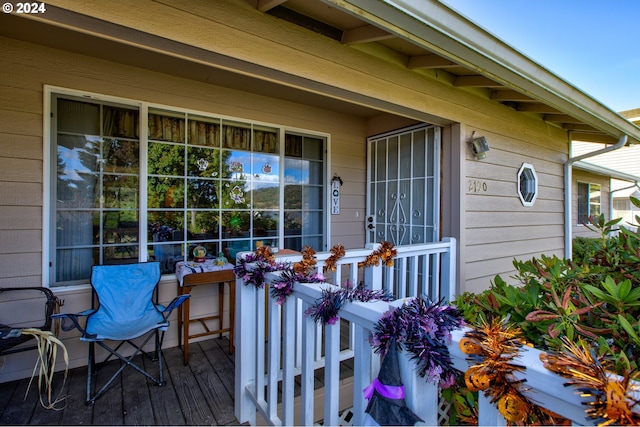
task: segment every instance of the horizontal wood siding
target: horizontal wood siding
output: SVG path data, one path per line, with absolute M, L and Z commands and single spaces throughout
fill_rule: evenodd
M 487 138 L 490 148 L 485 159 L 476 160 L 469 148 L 467 152 L 465 189 L 466 193 L 466 226 L 465 291 L 480 292 L 488 287 L 497 274 L 512 284 L 514 271 L 513 259 L 525 260 L 545 254 L 562 256 L 563 250 L 563 172 L 562 161 L 566 158 L 567 142 L 529 131 L 526 122 L 521 123 L 521 130 L 511 135 L 496 134 L 491 122 L 482 129 L 467 129 L 469 139 L 472 131 Z M 534 166 L 538 179 L 538 195 L 533 207 L 523 207 L 517 192 L 517 173 L 524 162 Z

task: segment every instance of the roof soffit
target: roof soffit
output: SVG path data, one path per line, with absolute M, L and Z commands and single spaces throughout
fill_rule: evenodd
M 357 47 L 378 46 L 387 48 L 406 58 L 407 69 L 415 69 L 425 76 L 437 75 L 442 82 L 465 89 L 525 114 L 536 116 L 569 132 L 572 138 L 603 143 L 614 143 L 624 133 L 632 144 L 640 141 L 640 128 L 540 66 L 490 34 L 435 0 L 242 0 L 253 8 L 267 13 L 278 8 L 286 7 L 300 14 L 338 29 L 340 41 L 346 45 Z M 166 55 L 174 55 L 206 65 L 211 64 L 202 56 L 221 56 L 212 51 L 203 52 L 199 47 L 191 46 L 181 51 L 196 51 L 192 59 L 171 51 L 179 41 L 164 39 L 147 43 L 150 34 L 138 31 L 129 41 L 117 37 L 119 42 L 130 43 L 138 48 L 156 50 L 160 46 Z M 316 95 L 351 102 L 418 119 L 427 120 L 425 113 L 413 110 L 402 112 L 399 105 L 379 105 L 383 100 L 361 99 L 353 98 L 353 94 L 335 93 L 337 89 L 316 82 L 311 91 Z M 284 80 L 274 75 L 282 72 L 275 69 L 246 69 L 234 63 L 226 71 L 237 71 L 249 77 L 264 79 L 275 84 Z M 113 23 L 102 21 L 100 25 L 76 29 L 106 39 L 113 37 L 107 32 L 99 33 Z M 51 24 L 74 29 L 74 24 L 69 25 L 47 13 L 46 20 Z M 288 76 L 289 81 L 303 78 L 299 76 Z M 306 89 L 309 82 L 305 82 L 297 89 Z M 29 16 L 30 19 L 41 19 L 46 17 Z
M 370 24 L 381 28 L 422 48 L 441 58 L 442 68 L 452 67 L 457 64 L 475 72 L 476 76 L 458 77 L 456 86 L 481 86 L 481 78 L 485 79 L 484 87 L 499 89 L 511 89 L 525 98 L 514 100 L 495 99 L 513 107 L 518 111 L 531 112 L 528 107 L 519 107 L 524 103 L 539 103 L 552 111 L 544 112 L 543 119 L 563 126 L 578 123 L 587 125 L 593 130 L 581 132 L 580 137 L 599 142 L 611 142 L 626 134 L 632 143 L 640 143 L 640 128 L 519 52 L 439 2 L 420 0 L 321 0 L 334 7 L 358 17 Z M 571 121 L 563 121 L 570 116 Z

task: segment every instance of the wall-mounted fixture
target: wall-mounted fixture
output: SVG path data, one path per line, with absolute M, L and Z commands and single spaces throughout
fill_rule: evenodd
M 490 150 L 489 145 L 485 137 L 481 136 L 474 139 L 475 131 L 473 131 L 471 137 L 470 143 L 476 160 L 480 160 L 486 158 L 486 153 Z

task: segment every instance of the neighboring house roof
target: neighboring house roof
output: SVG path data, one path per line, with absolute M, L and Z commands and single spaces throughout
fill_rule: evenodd
M 618 170 L 612 169 L 596 164 L 590 162 L 582 161 L 578 161 L 573 164 L 574 168 L 617 179 L 623 181 L 627 181 L 633 183 L 640 183 L 640 176 L 626 173 L 622 172 Z
M 621 115 L 626 118 L 633 123 L 637 125 L 640 125 L 640 108 L 636 108 L 634 109 L 628 110 L 620 112 Z
M 640 145 L 628 146 L 589 158 L 588 163 L 594 165 L 610 170 L 615 171 L 623 175 L 640 177 Z M 600 144 L 591 143 L 579 141 L 573 141 L 571 148 L 571 157 L 580 156 L 587 153 L 595 151 L 601 148 Z M 620 178 L 620 180 L 629 181 L 631 180 Z
M 640 190 L 636 187 L 627 187 L 612 191 L 612 195 L 613 199 L 629 199 L 630 196 L 633 196 L 635 198 L 640 199 Z M 632 207 L 633 210 L 639 210 L 636 208 Z

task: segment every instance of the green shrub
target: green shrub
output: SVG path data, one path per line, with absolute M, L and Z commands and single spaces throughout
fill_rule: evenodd
M 572 259 L 575 263 L 581 264 L 588 263 L 590 258 L 592 258 L 595 254 L 600 248 L 600 243 L 599 239 L 595 238 L 578 236 L 578 237 L 573 238 Z
M 480 318 L 506 317 L 521 329 L 525 339 L 541 350 L 559 351 L 562 345 L 561 338 L 565 337 L 572 341 L 582 338 L 588 341 L 593 349 L 611 361 L 608 365 L 618 373 L 637 371 L 640 354 L 640 231 L 621 228 L 615 235 L 614 228 L 621 220 L 605 221 L 604 216 L 600 215 L 591 219 L 589 227 L 600 234 L 599 238 L 574 238 L 574 256 L 572 260 L 546 255 L 526 261 L 514 260 L 513 264 L 517 272 L 513 277 L 518 282 L 518 286 L 510 285 L 498 275 L 492 281 L 489 289 L 479 294 L 466 293 L 458 296 L 453 303 L 461 310 L 467 323 L 474 326 Z M 631 202 L 640 208 L 640 200 L 632 197 Z M 640 217 L 636 216 L 636 223 L 640 223 Z

